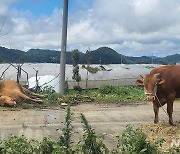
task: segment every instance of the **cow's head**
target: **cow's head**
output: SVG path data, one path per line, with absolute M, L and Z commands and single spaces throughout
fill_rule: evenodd
M 146 95 L 148 101 L 154 101 L 155 99 L 155 98 L 157 91 L 157 87 L 158 83 L 160 85 L 164 83 L 165 81 L 166 80 L 162 79 L 160 73 L 156 73 L 158 74 L 146 74 L 143 76 L 140 77 L 142 78 L 138 80 L 137 79 L 136 84 L 140 85 L 144 85 L 144 91 Z
M 10 97 L 6 96 L 0 96 L 0 104 L 1 106 L 5 105 L 12 106 L 16 106 L 16 102 L 11 99 Z

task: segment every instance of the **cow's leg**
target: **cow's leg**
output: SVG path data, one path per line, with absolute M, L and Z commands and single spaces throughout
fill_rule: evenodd
M 31 101 L 36 102 L 42 103 L 43 101 L 39 99 L 33 99 L 29 97 L 22 93 L 19 93 L 18 96 L 23 99 Z
M 169 118 L 169 123 L 170 125 L 174 125 L 172 116 L 173 110 L 173 101 L 169 102 L 167 102 L 167 111 Z
M 173 112 L 173 103 L 175 99 L 176 93 L 175 92 L 171 92 L 171 93 L 167 98 L 167 111 L 169 118 L 169 123 L 170 125 L 174 125 L 172 116 Z
M 43 98 L 47 96 L 43 95 L 37 94 L 31 91 L 30 90 L 23 87 L 22 87 L 24 92 L 26 92 L 33 96 L 40 97 L 38 98 Z
M 154 122 L 156 125 L 159 121 L 158 112 L 159 114 L 159 106 L 155 103 L 157 102 L 153 102 L 153 107 L 155 116 L 154 121 Z

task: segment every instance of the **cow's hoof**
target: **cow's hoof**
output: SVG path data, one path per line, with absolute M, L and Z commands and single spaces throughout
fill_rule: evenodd
M 38 103 L 43 103 L 43 100 L 38 100 Z
M 171 126 L 175 126 L 172 118 L 169 118 L 169 123 Z
M 17 105 L 17 104 L 14 100 L 13 104 L 14 102 L 13 106 L 16 107 Z
M 169 124 L 172 126 L 176 126 L 173 122 L 169 121 Z
M 160 122 L 158 120 L 154 120 L 154 124 L 158 124 Z

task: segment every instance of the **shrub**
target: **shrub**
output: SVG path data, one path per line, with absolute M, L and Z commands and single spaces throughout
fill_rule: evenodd
M 115 88 L 114 86 L 110 85 L 104 85 L 99 88 L 99 92 L 102 94 L 109 94 L 113 92 Z
M 176 148 L 171 148 L 166 150 L 164 153 L 167 154 L 179 154 L 180 152 L 180 147 L 174 147 Z
M 0 154 L 4 154 L 3 153 L 5 146 L 1 141 L 0 143 Z
M 144 133 L 143 133 L 141 129 L 134 129 L 129 125 L 128 125 L 122 135 L 120 139 L 119 137 L 118 144 L 118 146 L 117 147 L 119 151 L 117 152 L 128 154 L 156 154 L 160 153 L 159 149 L 157 148 L 159 147 L 163 140 L 158 141 L 160 142 L 154 142 L 156 143 L 151 142 L 147 139 L 147 135 Z
M 39 148 L 39 153 L 44 154 L 51 154 L 54 150 L 54 144 L 56 143 L 46 137 L 44 137 L 42 141 L 41 143 L 40 141 Z
M 21 154 L 19 153 L 28 154 L 33 153 L 33 148 L 28 140 L 24 137 L 21 137 L 13 136 L 11 137 L 7 140 L 5 141 L 4 146 L 3 153 L 14 154 Z
M 82 88 L 78 85 L 77 85 L 73 87 L 74 90 L 80 92 L 82 91 Z
M 57 102 L 59 97 L 61 96 L 57 93 L 56 92 L 51 86 L 47 86 L 43 88 L 41 92 L 41 93 L 46 95 L 47 96 L 46 99 L 48 102 Z

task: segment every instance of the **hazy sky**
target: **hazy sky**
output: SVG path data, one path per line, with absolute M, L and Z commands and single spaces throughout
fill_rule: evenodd
M 152 56 L 164 56 L 177 53 L 180 54 L 180 0 L 69 0 L 69 13 L 68 36 L 67 50 L 79 49 L 83 53 L 89 48 L 93 50 L 103 46 L 111 47 L 121 54 L 132 56 L 140 56 L 145 55 Z M 51 49 L 60 50 L 62 22 L 62 10 L 63 0 L 0 0 L 0 46 L 18 49 L 26 51 L 31 48 Z

